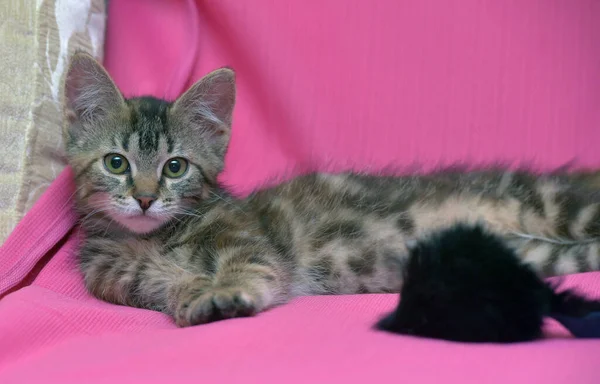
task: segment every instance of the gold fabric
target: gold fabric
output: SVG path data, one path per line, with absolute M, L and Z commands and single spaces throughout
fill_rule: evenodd
M 104 0 L 1 0 L 0 8 L 0 244 L 4 241 L 22 217 L 26 213 L 65 166 L 62 147 L 62 117 L 61 106 L 62 81 L 70 54 L 77 49 L 88 50 L 101 60 L 103 49 L 106 12 Z

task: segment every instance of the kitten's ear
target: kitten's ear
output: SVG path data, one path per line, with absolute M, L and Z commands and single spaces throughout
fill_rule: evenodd
M 70 126 L 69 129 L 81 128 L 85 123 L 96 121 L 106 116 L 108 112 L 124 105 L 124 98 L 108 74 L 92 55 L 82 52 L 77 52 L 72 56 L 66 76 L 64 90 L 64 112 Z
M 193 129 L 200 133 L 204 138 L 215 144 L 227 145 L 230 133 L 236 92 L 235 83 L 235 72 L 229 68 L 221 68 L 210 73 L 198 81 L 176 100 L 172 108 L 172 113 Z

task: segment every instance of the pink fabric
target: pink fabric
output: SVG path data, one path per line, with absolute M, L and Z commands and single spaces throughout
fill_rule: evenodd
M 450 162 L 528 161 L 544 169 L 570 162 L 582 166 L 600 166 L 597 144 L 600 138 L 600 49 L 600 2 L 588 0 L 574 2 L 469 0 L 437 1 L 388 1 L 332 0 L 312 1 L 256 0 L 165 1 L 111 0 L 106 58 L 106 66 L 127 95 L 147 93 L 173 98 L 201 75 L 218 66 L 229 65 L 237 69 L 239 89 L 233 136 L 224 180 L 241 192 L 287 169 L 402 166 L 417 162 L 427 167 Z M 598 383 L 599 341 L 572 340 L 554 323 L 546 330 L 560 338 L 513 346 L 474 346 L 388 335 L 371 330 L 372 323 L 395 305 L 395 295 L 376 295 L 303 298 L 250 319 L 241 319 L 177 330 L 169 318 L 154 312 L 116 306 L 95 300 L 86 293 L 74 259 L 79 237 L 70 201 L 73 189 L 69 170 L 64 171 L 0 250 L 0 382 L 112 383 L 209 382 L 281 383 L 330 382 L 363 383 L 369 381 L 485 383 Z M 600 273 L 570 276 L 566 282 L 600 298 Z

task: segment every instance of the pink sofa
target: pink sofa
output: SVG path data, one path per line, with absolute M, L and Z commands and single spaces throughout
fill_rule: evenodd
M 127 96 L 146 93 L 173 98 L 203 74 L 224 64 L 236 68 L 238 75 L 238 102 L 234 119 L 234 131 L 223 181 L 242 194 L 271 177 L 289 170 L 402 167 L 419 164 L 426 168 L 458 161 L 472 163 L 524 163 L 543 169 L 569 164 L 581 167 L 600 167 L 600 22 L 600 1 L 588 0 L 573 2 L 538 0 L 512 1 L 456 0 L 452 1 L 270 0 L 172 0 L 168 1 L 110 0 L 105 64 Z M 74 259 L 79 238 L 70 200 L 73 189 L 68 168 L 55 182 L 0 249 L 0 383 L 139 383 L 364 383 L 368 382 L 451 383 L 600 383 L 600 340 L 574 340 L 554 322 L 547 325 L 548 340 L 515 345 L 470 345 L 404 337 L 374 331 L 371 324 L 396 304 L 397 295 L 375 295 L 301 298 L 253 318 L 232 320 L 179 330 L 168 317 L 154 312 L 110 305 L 87 295 Z M 565 285 L 574 285 L 593 296 L 600 297 L 600 272 L 567 277 Z

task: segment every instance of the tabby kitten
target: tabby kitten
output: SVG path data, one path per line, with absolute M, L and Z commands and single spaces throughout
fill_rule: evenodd
M 86 238 L 80 253 L 80 263 L 88 290 L 97 297 L 113 303 L 161 311 L 172 316 L 180 327 L 222 319 L 252 315 L 301 295 L 399 292 L 403 265 L 408 253 L 406 244 L 421 235 L 457 222 L 480 222 L 500 236 L 543 276 L 600 269 L 600 193 L 586 185 L 594 176 L 558 174 L 536 176 L 525 172 L 480 171 L 476 172 L 445 171 L 423 176 L 395 177 L 351 173 L 331 174 L 308 174 L 239 199 L 231 196 L 217 182 L 230 136 L 235 96 L 235 72 L 224 67 L 206 75 L 173 103 L 150 97 L 125 99 L 101 65 L 88 55 L 80 52 L 72 57 L 65 84 L 66 148 L 77 186 L 76 200 Z

